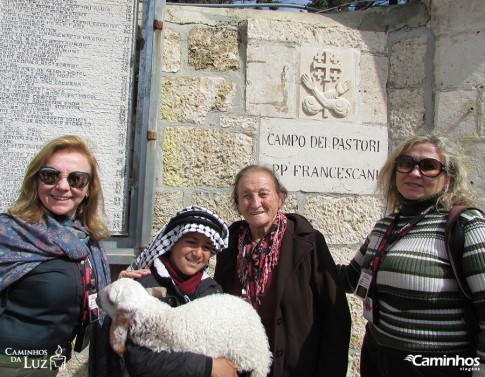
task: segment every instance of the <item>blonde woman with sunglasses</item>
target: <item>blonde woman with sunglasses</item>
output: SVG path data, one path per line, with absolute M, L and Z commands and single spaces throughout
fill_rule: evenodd
M 443 137 L 428 135 L 411 137 L 392 151 L 379 174 L 378 187 L 387 200 L 389 215 L 378 221 L 348 266 L 339 266 L 342 280 L 348 293 L 353 292 L 363 300 L 363 313 L 368 322 L 361 352 L 361 377 L 391 376 L 396 377 L 431 376 L 435 377 L 485 375 L 485 331 L 469 329 L 485 326 L 485 219 L 481 210 L 467 209 L 458 219 L 464 235 L 462 271 L 473 297 L 471 303 L 477 316 L 471 324 L 467 319 L 466 301 L 456 279 L 445 248 L 445 227 L 450 209 L 457 205 L 474 206 L 474 197 L 456 147 Z
M 104 250 L 100 241 L 109 235 L 104 218 L 103 198 L 95 157 L 81 138 L 76 136 L 62 136 L 48 142 L 33 159 L 27 169 L 18 199 L 8 211 L 0 215 L 0 376 L 55 376 L 70 358 L 73 348 L 78 352 L 85 348 L 91 339 L 90 375 L 102 376 L 100 359 L 106 360 L 101 349 L 107 349 L 105 336 L 103 332 L 103 316 L 93 304 L 93 297 L 97 291 L 110 283 L 109 267 Z

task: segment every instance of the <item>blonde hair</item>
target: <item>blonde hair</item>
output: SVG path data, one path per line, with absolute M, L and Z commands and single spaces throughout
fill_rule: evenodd
M 80 153 L 86 157 L 90 166 L 91 172 L 91 180 L 88 187 L 88 194 L 85 198 L 79 205 L 76 211 L 76 215 L 91 236 L 95 240 L 100 240 L 107 237 L 109 234 L 105 220 L 104 204 L 102 190 L 99 176 L 97 168 L 98 164 L 93 154 L 89 149 L 83 139 L 77 136 L 71 135 L 66 135 L 54 139 L 48 142 L 37 154 L 32 160 L 28 166 L 23 181 L 18 198 L 11 208 L 8 209 L 8 213 L 32 224 L 38 222 L 45 213 L 45 209 L 38 196 L 38 185 L 37 174 L 39 170 L 56 151 L 65 150 L 74 151 Z
M 435 135 L 418 135 L 409 138 L 392 150 L 380 171 L 377 183 L 377 188 L 385 197 L 389 206 L 388 210 L 392 212 L 399 210 L 402 204 L 402 197 L 397 190 L 396 179 L 395 160 L 400 156 L 409 152 L 415 144 L 431 143 L 436 146 L 445 166 L 448 180 L 445 186 L 443 195 L 440 196 L 436 203 L 438 208 L 442 208 L 448 211 L 455 205 L 474 205 L 476 196 L 467 177 L 467 172 L 463 165 L 462 156 L 459 151 L 459 148 L 446 138 Z

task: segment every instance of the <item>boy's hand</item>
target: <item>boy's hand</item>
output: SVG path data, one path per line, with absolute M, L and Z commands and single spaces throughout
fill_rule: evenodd
M 150 275 L 151 273 L 150 269 L 141 269 L 139 270 L 124 270 L 119 273 L 118 278 L 118 279 L 122 278 L 126 278 L 137 279 L 141 277 L 146 275 Z

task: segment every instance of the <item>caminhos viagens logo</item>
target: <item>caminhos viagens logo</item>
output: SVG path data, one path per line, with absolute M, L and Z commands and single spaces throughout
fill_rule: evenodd
M 452 357 L 449 357 L 445 355 L 441 356 L 433 357 L 425 357 L 421 355 L 412 355 L 410 354 L 403 359 L 414 364 L 415 366 L 426 367 L 444 366 L 451 367 L 458 367 L 460 371 L 476 371 L 480 370 L 479 365 L 480 365 L 480 361 L 478 357 L 473 358 L 471 357 L 464 358 L 457 355 Z

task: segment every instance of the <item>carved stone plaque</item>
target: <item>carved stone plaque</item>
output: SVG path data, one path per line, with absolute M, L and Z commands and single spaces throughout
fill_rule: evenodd
M 333 121 L 319 122 L 308 120 L 272 119 L 263 119 L 261 126 L 259 153 L 259 163 L 271 165 L 274 171 L 280 176 L 285 187 L 291 191 L 320 192 L 351 194 L 370 194 L 374 193 L 376 181 L 381 167 L 386 159 L 388 148 L 386 126 L 360 126 Z
M 118 234 L 126 232 L 128 201 L 128 174 L 130 143 L 132 60 L 136 5 L 136 0 L 44 0 L 40 1 L 7 0 L 0 2 L 0 120 L 0 211 L 6 210 L 16 199 L 27 165 L 33 156 L 46 141 L 63 134 L 75 134 L 84 137 L 94 151 L 99 163 L 110 230 Z
M 358 54 L 357 50 L 349 49 L 303 47 L 301 51 L 300 66 L 300 96 L 299 117 L 310 119 L 324 119 L 353 121 L 355 96 L 357 81 L 357 72 Z

